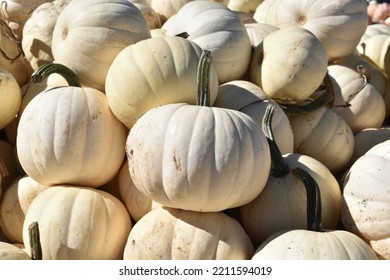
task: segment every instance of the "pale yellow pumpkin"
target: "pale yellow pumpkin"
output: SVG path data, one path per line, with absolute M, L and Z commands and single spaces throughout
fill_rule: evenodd
M 163 207 L 159 207 L 146 214 L 135 224 L 128 237 L 123 257 L 124 260 L 243 260 L 250 259 L 253 253 L 253 247 L 247 235 L 239 223 L 232 218 L 221 212 L 209 212 L 203 213 Z
M 245 23 L 245 26 L 247 30 L 251 43 L 253 49 L 259 45 L 264 39 L 264 38 L 272 32 L 277 30 L 280 28 L 267 24 L 260 23 L 254 22 L 256 23 Z
M 148 25 L 141 12 L 138 8 L 127 0 L 72 0 L 59 15 L 53 31 L 52 40 L 52 53 L 55 61 L 65 65 L 72 69 L 79 77 L 82 85 L 94 88 L 104 92 L 105 88 L 105 81 L 108 69 L 114 59 L 121 50 L 130 45 L 145 39 L 150 38 L 150 31 Z
M 53 32 L 58 16 L 70 1 L 71 0 L 55 0 L 46 2 L 40 5 L 34 10 L 26 21 L 23 28 L 22 47 L 25 57 L 30 64 L 33 70 L 37 70 L 40 66 L 54 60 L 51 49 Z
M 367 39 L 373 36 L 381 34 L 386 34 L 390 35 L 390 28 L 387 24 L 383 23 L 377 23 L 375 24 L 369 24 L 367 27 L 365 32 L 362 36 L 360 40 L 359 45 Z
M 161 23 L 163 24 L 172 16 L 177 13 L 180 8 L 192 0 L 163 0 L 165 1 L 157 0 L 148 0 L 151 7 L 156 11 L 160 18 Z
M 345 229 L 358 235 L 369 243 L 380 259 L 390 259 L 390 202 L 389 184 L 390 176 L 389 170 L 390 166 L 390 140 L 387 140 L 374 146 L 354 162 L 346 176 L 343 185 L 343 195 L 340 219 L 342 224 Z
M 387 77 L 390 77 L 390 34 L 378 34 L 366 39 L 356 47 L 357 50 L 362 56 L 364 58 L 371 62 L 375 65 L 385 73 Z
M 246 13 L 254 13 L 256 9 L 263 1 L 264 0 L 229 0 L 227 7 L 232 10 Z
M 69 185 L 65 186 L 58 185 L 49 188 L 40 193 L 32 202 L 26 214 L 23 230 L 23 242 L 28 252 L 30 252 L 30 242 L 28 236 L 28 227 L 33 222 L 38 222 L 42 249 L 43 259 L 48 260 L 94 260 L 101 259 L 105 260 L 122 259 L 124 247 L 126 243 L 126 239 L 132 227 L 130 217 L 125 207 L 118 199 L 106 192 L 95 189 Z
M 31 260 L 30 256 L 27 252 L 20 248 L 10 243 L 0 241 L 0 260 Z
M 77 83 L 72 86 L 54 88 L 40 93 L 28 103 L 19 121 L 16 147 L 20 163 L 25 172 L 36 181 L 45 185 L 68 184 L 84 185 L 90 187 L 99 187 L 111 180 L 117 173 L 123 161 L 125 154 L 126 128 L 111 112 L 105 94 L 93 88 L 79 87 Z M 58 67 L 62 68 L 60 64 L 49 65 L 49 69 Z
M 4 68 L 0 68 L 0 129 L 5 128 L 9 124 L 15 119 L 21 105 L 22 99 L 21 89 L 18 83 L 13 74 Z
M 300 154 L 311 156 L 322 163 L 336 176 L 347 168 L 353 153 L 354 147 L 354 137 L 352 129 L 344 119 L 330 108 L 326 107 L 318 108 L 320 109 L 305 113 L 288 114 L 293 133 L 294 141 L 294 152 Z
M 161 21 L 159 14 L 152 8 L 148 1 L 144 0 L 128 0 L 133 4 L 140 10 L 148 25 L 149 29 L 151 29 L 160 28 L 162 24 Z
M 355 49 L 366 29 L 368 24 L 367 5 L 365 0 L 346 0 L 342 1 L 336 0 L 330 0 L 326 1 L 320 0 L 299 0 L 294 1 L 288 0 L 272 0 L 267 7 L 265 19 L 264 23 L 270 24 L 282 28 L 289 26 L 301 26 L 312 32 L 322 43 L 326 51 L 329 61 L 349 54 Z
M 0 206 L 1 223 L 0 225 L 5 235 L 10 241 L 18 243 L 23 243 L 23 225 L 26 213 L 31 203 L 39 193 L 48 188 L 48 187 L 36 182 L 28 176 L 24 176 L 15 180 L 6 190 Z
M 376 88 L 367 81 L 365 76 L 355 70 L 345 66 L 333 64 L 328 66 L 328 72 L 331 78 L 335 94 L 334 104 L 332 110 L 341 116 L 348 124 L 354 133 L 356 133 L 366 128 L 373 128 L 382 126 L 386 115 L 386 106 L 383 98 Z
M 165 28 L 168 35 L 173 36 L 185 32 L 189 35 L 187 39 L 193 41 L 203 49 L 211 50 L 213 57 L 213 64 L 217 73 L 219 84 L 233 80 L 241 79 L 246 72 L 251 58 L 251 45 L 249 37 L 244 24 L 238 16 L 225 5 L 212 1 L 191 1 L 183 6 L 175 15 L 172 22 Z
M 117 55 L 110 67 L 107 76 L 105 93 L 109 104 L 112 111 L 117 118 L 129 128 L 132 127 L 139 117 L 149 110 L 160 105 L 172 103 L 185 102 L 191 104 L 196 104 L 197 76 L 197 71 L 202 49 L 195 43 L 191 41 L 180 37 L 170 36 L 164 36 L 147 39 L 127 47 Z M 216 72 L 213 66 L 211 67 L 210 88 L 210 100 L 212 105 L 217 95 L 218 89 L 218 81 Z

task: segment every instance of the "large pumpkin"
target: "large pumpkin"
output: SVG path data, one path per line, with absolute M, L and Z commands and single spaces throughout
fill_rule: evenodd
M 153 210 L 144 216 L 135 224 L 128 237 L 123 256 L 123 260 L 232 260 L 243 260 L 250 259 L 253 253 L 253 247 L 247 235 L 239 223 L 232 218 L 221 212 L 209 212 L 203 213 L 176 209 L 164 207 L 160 207 Z
M 106 192 L 100 190 L 89 188 L 68 185 L 64 186 L 57 185 L 49 188 L 40 193 L 31 203 L 26 215 L 23 227 L 23 242 L 28 252 L 30 252 L 30 242 L 28 236 L 28 228 L 31 223 L 38 222 L 42 249 L 43 259 L 48 260 L 57 260 L 61 259 L 70 260 L 103 259 L 105 260 L 122 258 L 125 243 L 132 226 L 129 214 L 124 206 L 118 199 Z
M 150 31 L 148 25 L 141 12 L 136 6 L 126 0 L 72 0 L 59 15 L 53 31 L 52 40 L 52 53 L 55 61 L 59 63 L 64 64 L 76 72 L 81 81 L 82 85 L 92 87 L 104 92 L 105 86 L 105 81 L 108 69 L 116 55 L 127 46 L 150 37 Z
M 21 105 L 22 99 L 21 89 L 17 81 L 11 72 L 5 69 L 0 67 L 0 129 L 3 129 L 15 119 Z
M 112 113 L 108 105 L 106 95 L 96 89 L 76 86 L 59 87 L 42 92 L 30 101 L 24 110 L 19 122 L 16 147 L 20 163 L 25 172 L 36 181 L 44 185 L 71 184 L 83 185 L 91 187 L 99 187 L 111 180 L 119 170 L 125 155 L 124 149 L 126 138 L 126 130 L 124 126 Z M 56 64 L 47 67 L 63 67 Z
M 386 259 L 390 259 L 390 226 L 390 195 L 389 188 L 390 174 L 389 170 L 390 166 L 390 139 L 374 146 L 354 162 L 345 178 L 343 186 L 343 195 L 341 211 L 341 221 L 344 228 L 358 235 L 369 243 L 380 258 Z

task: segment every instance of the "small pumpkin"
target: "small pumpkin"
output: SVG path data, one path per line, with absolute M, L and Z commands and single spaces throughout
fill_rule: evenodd
M 8 125 L 15 119 L 21 105 L 22 99 L 21 89 L 18 83 L 13 74 L 4 68 L 0 68 L 0 129 L 4 128 Z
M 42 92 L 30 101 L 24 110 L 19 122 L 16 147 L 19 161 L 24 171 L 37 182 L 50 186 L 58 184 L 69 184 L 84 185 L 90 187 L 99 187 L 111 180 L 117 173 L 123 161 L 125 154 L 124 149 L 127 131 L 122 123 L 112 114 L 105 94 L 97 89 L 80 86 L 75 75 L 70 69 L 59 64 L 49 64 L 41 67 L 34 77 L 38 79 L 51 73 L 59 71 L 71 85 L 64 87 L 58 87 Z
M 279 102 L 290 103 L 300 102 L 306 99 L 314 93 L 323 81 L 327 71 L 327 66 L 328 62 L 325 50 L 321 42 L 311 32 L 304 28 L 297 26 L 291 26 L 274 31 L 267 35 L 259 45 L 254 49 L 248 71 L 249 80 L 262 88 L 266 94 Z
M 92 260 L 101 259 L 105 260 L 122 259 L 123 252 L 127 237 L 132 227 L 130 217 L 125 207 L 118 199 L 106 192 L 96 189 L 70 185 L 63 186 L 58 185 L 48 188 L 41 192 L 32 202 L 26 214 L 23 226 L 23 242 L 30 255 L 30 241 L 28 237 L 28 229 L 30 224 L 34 222 L 38 222 L 43 258 L 45 260 Z
M 268 144 L 263 132 L 257 122 L 246 114 L 235 110 L 210 106 L 208 80 L 211 63 L 211 53 L 205 50 L 203 58 L 200 63 L 198 101 L 196 106 L 185 103 L 166 104 L 152 109 L 141 116 L 131 129 L 127 138 L 126 151 L 131 176 L 136 187 L 154 201 L 168 207 L 204 212 L 211 211 L 219 211 L 245 204 L 256 197 L 264 187 L 270 168 L 270 157 Z
M 253 247 L 247 235 L 241 226 L 236 220 L 221 212 L 196 212 L 164 207 L 158 207 L 145 215 L 135 224 L 128 237 L 123 256 L 123 260 L 248 260 L 253 254 Z

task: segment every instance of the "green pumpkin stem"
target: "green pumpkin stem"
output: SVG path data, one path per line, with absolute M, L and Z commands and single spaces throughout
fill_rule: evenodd
M 54 73 L 60 74 L 60 75 L 64 77 L 67 82 L 69 86 L 77 87 L 81 87 L 81 85 L 79 79 L 75 73 L 69 68 L 62 64 L 54 63 L 52 62 L 48 62 L 50 63 L 45 64 L 40 67 L 33 73 L 31 78 L 34 83 L 40 82 L 45 78 Z
M 266 108 L 265 114 L 262 121 L 262 128 L 265 135 L 270 148 L 271 155 L 273 167 L 272 170 L 274 177 L 282 177 L 290 173 L 291 171 L 287 164 L 285 162 L 282 154 L 274 138 L 274 135 L 272 129 L 272 121 L 274 110 L 273 105 L 268 105 Z
M 200 58 L 197 71 L 197 99 L 196 104 L 200 106 L 210 106 L 210 73 L 212 58 L 211 51 L 207 50 L 203 50 L 201 55 Z
M 322 84 L 319 88 L 319 90 L 323 90 L 321 94 L 315 99 L 311 101 L 300 104 L 288 104 L 278 103 L 286 113 L 300 113 L 311 112 L 316 110 L 322 107 L 332 107 L 335 99 L 335 94 L 331 79 L 328 73 L 326 73 Z
M 40 236 L 38 222 L 34 222 L 29 225 L 28 230 L 29 238 L 31 253 L 31 259 L 34 260 L 42 260 L 43 258 L 41 245 L 40 240 Z
M 322 212 L 321 197 L 320 190 L 317 183 L 309 173 L 303 169 L 298 167 L 294 169 L 293 168 L 292 173 L 300 179 L 303 183 L 305 187 L 307 196 L 307 230 L 317 231 L 318 232 L 322 231 Z

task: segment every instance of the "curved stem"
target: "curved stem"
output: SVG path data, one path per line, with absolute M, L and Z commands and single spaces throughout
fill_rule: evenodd
M 33 223 L 29 225 L 28 229 L 29 237 L 31 252 L 31 259 L 34 260 L 43 260 L 42 251 L 40 240 L 40 236 L 38 222 L 33 222 Z
M 335 94 L 331 79 L 327 71 L 322 84 L 319 88 L 319 90 L 323 90 L 323 93 L 315 99 L 308 103 L 299 105 L 300 104 L 288 104 L 278 103 L 286 112 L 293 113 L 298 113 L 309 112 L 314 111 L 322 107 L 332 107 L 333 103 L 335 99 Z
M 307 196 L 307 229 L 314 231 L 322 231 L 322 210 L 320 190 L 317 183 L 309 173 L 303 169 L 299 167 L 292 170 L 293 174 L 299 178 L 303 183 L 305 187 Z
M 290 169 L 284 161 L 283 155 L 282 155 L 278 146 L 274 138 L 272 127 L 272 121 L 274 110 L 273 105 L 268 105 L 266 108 L 265 114 L 263 118 L 262 124 L 262 128 L 265 135 L 267 139 L 270 149 L 273 167 L 272 171 L 274 176 L 278 177 L 282 177 L 290 173 Z
M 195 104 L 202 106 L 210 106 L 210 71 L 212 59 L 211 51 L 207 50 L 203 50 L 201 55 L 200 58 L 197 71 L 197 103 Z
M 51 74 L 55 73 L 59 74 L 64 77 L 67 82 L 70 85 L 68 86 L 81 87 L 80 81 L 79 80 L 76 74 L 69 68 L 62 64 L 60 64 L 51 62 L 46 64 L 45 64 L 40 67 L 33 73 L 31 78 L 34 83 L 40 82 Z

